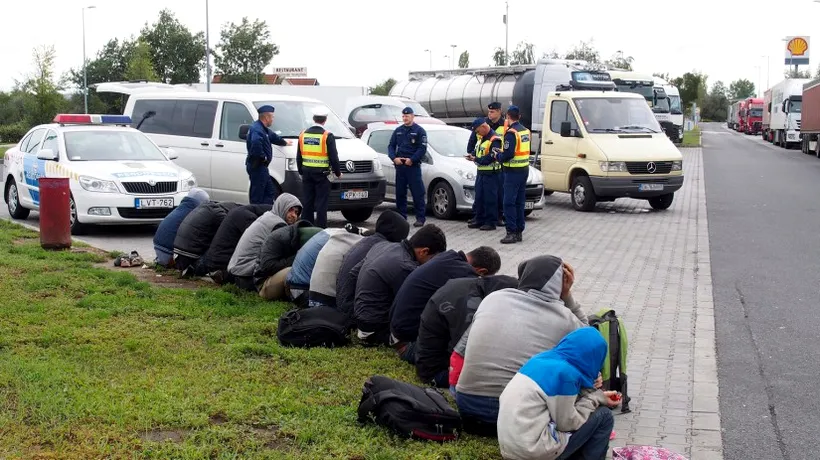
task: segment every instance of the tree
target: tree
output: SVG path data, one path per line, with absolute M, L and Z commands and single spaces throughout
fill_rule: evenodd
M 505 66 L 507 63 L 507 56 L 505 50 L 499 47 L 497 47 L 494 52 L 492 59 L 495 66 Z
M 127 80 L 126 73 L 134 55 L 137 41 L 132 38 L 120 41 L 116 38 L 109 41 L 97 54 L 95 58 L 87 62 L 87 79 L 89 86 L 97 83 L 122 81 Z M 125 98 L 118 95 L 105 93 L 97 94 L 92 86 L 89 90 L 89 96 L 88 100 L 90 113 L 123 113 Z M 83 107 L 82 93 L 83 77 L 83 69 L 81 64 L 78 68 L 72 68 L 64 77 L 67 83 L 76 88 L 77 92 L 72 99 L 71 106 L 73 110 L 82 111 Z M 154 80 L 158 79 L 154 71 Z
M 792 68 L 785 72 L 785 78 L 790 79 L 806 79 L 811 78 L 811 70 L 796 70 Z
M 269 65 L 275 55 L 279 54 L 279 48 L 270 39 L 270 31 L 265 21 L 257 20 L 251 22 L 245 16 L 240 23 L 236 24 L 232 22 L 223 26 L 221 33 L 221 39 L 214 57 L 217 74 L 222 75 L 222 81 L 226 83 L 258 83 L 265 67 Z
M 542 59 L 560 59 L 560 56 L 556 49 L 553 48 L 550 52 L 544 52 L 542 55 Z
M 535 63 L 534 52 L 534 45 L 530 43 L 526 42 L 520 42 L 515 49 L 512 54 L 510 63 L 513 65 L 527 65 Z
M 369 87 L 369 94 L 373 95 L 388 96 L 392 87 L 396 84 L 396 80 L 392 78 L 388 78 L 388 79 L 378 85 L 374 87 Z
M 727 89 L 725 85 L 720 81 L 716 81 L 701 105 L 701 118 L 705 121 L 717 121 L 721 122 L 726 121 L 728 116 L 727 109 L 730 101 L 729 96 L 731 89 Z
M 669 73 L 652 73 L 653 77 L 656 77 L 664 80 L 671 83 L 672 82 L 672 78 L 670 77 Z
M 192 35 L 190 30 L 179 22 L 171 11 L 165 9 L 160 12 L 157 22 L 150 26 L 146 23 L 141 32 L 140 39 L 149 45 L 151 52 L 151 58 L 155 72 L 161 81 L 172 84 L 185 83 L 195 83 L 200 81 L 200 72 L 204 67 L 205 44 L 203 31 Z
M 686 113 L 691 109 L 691 103 L 698 103 L 701 107 L 707 95 L 707 75 L 695 71 L 686 73 L 682 76 L 672 82 L 679 88 L 682 104 Z
M 608 65 L 607 66 L 615 68 L 629 71 L 633 71 L 632 63 L 634 62 L 634 58 L 631 56 L 625 56 L 623 52 L 619 50 L 608 60 L 604 63 Z
M 128 62 L 127 67 L 124 73 L 125 80 L 133 81 L 135 80 L 158 81 L 158 78 L 154 70 L 153 64 L 151 60 L 151 51 L 149 46 L 143 41 L 138 41 Z
M 34 48 L 33 54 L 34 72 L 23 82 L 18 84 L 18 89 L 31 96 L 25 99 L 24 104 L 27 115 L 27 121 L 32 125 L 47 123 L 51 121 L 55 115 L 66 107 L 66 98 L 59 92 L 60 87 L 54 80 L 54 64 L 56 57 L 56 52 L 53 46 Z
M 458 67 L 461 68 L 468 68 L 469 66 L 469 52 L 465 49 L 460 55 L 458 59 Z
M 590 42 L 582 41 L 572 49 L 564 55 L 564 59 L 575 60 L 583 60 L 592 63 L 600 63 L 600 56 L 598 51 L 594 48 L 592 38 L 588 41 Z
M 744 99 L 755 96 L 755 86 L 752 82 L 747 79 L 740 79 L 732 82 L 729 87 L 728 93 L 728 97 L 733 100 L 737 100 Z

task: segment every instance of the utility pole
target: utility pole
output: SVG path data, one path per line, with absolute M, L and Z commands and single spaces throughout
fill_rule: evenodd
M 505 31 L 505 65 L 509 65 L 509 24 L 508 25 L 509 19 L 509 4 L 508 0 L 504 2 L 506 9 L 504 17 Z
M 205 0 L 205 14 L 206 18 L 205 33 L 205 37 L 206 41 L 205 46 L 206 68 L 206 92 L 210 92 L 211 82 L 210 50 L 209 41 L 209 0 Z
M 84 113 L 88 115 L 88 95 L 87 72 L 86 43 L 85 22 L 85 9 L 93 9 L 96 7 L 92 5 L 93 6 L 87 6 L 82 8 L 82 15 L 83 55 L 83 84 L 84 106 Z
M 456 53 L 456 49 L 457 45 L 453 44 L 451 45 L 450 45 L 452 49 L 451 56 L 452 57 L 451 62 L 451 69 L 454 69 L 455 67 L 456 57 L 455 59 Z
M 425 53 L 426 51 L 428 53 L 429 63 L 429 70 L 432 70 L 432 51 L 429 49 L 425 49 Z

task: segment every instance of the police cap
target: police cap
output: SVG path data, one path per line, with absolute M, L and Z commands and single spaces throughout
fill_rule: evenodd
M 258 108 L 258 112 L 259 114 L 266 113 L 274 113 L 275 109 L 273 106 L 269 105 L 264 105 Z
M 514 105 L 510 105 L 507 109 L 507 113 L 515 116 L 520 115 L 520 110 L 518 106 Z
M 402 110 L 402 114 L 414 114 L 414 112 L 412 108 L 408 106 Z
M 501 103 L 496 101 L 489 103 L 488 105 L 488 109 L 493 110 L 500 110 L 501 108 Z
M 476 118 L 472 123 L 472 129 L 475 130 L 482 125 L 486 123 L 486 119 L 482 117 L 478 118 Z
M 316 117 L 327 117 L 328 115 L 328 110 L 326 107 L 318 106 L 312 110 L 312 115 Z

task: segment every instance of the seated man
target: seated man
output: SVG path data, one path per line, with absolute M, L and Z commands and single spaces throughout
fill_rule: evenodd
M 442 230 L 433 224 L 427 224 L 422 227 L 408 240 L 397 243 L 382 243 L 371 250 L 361 264 L 357 281 L 354 305 L 354 317 L 358 330 L 358 336 L 365 344 L 372 345 L 388 344 L 390 333 L 389 313 L 391 305 L 403 282 L 412 271 L 430 260 L 436 255 L 446 250 L 446 238 Z
M 280 228 L 272 232 L 265 241 L 259 253 L 257 266 L 254 271 L 254 284 L 257 288 L 261 297 L 267 300 L 278 300 L 286 298 L 286 280 L 299 250 L 314 236 L 323 230 L 318 227 L 314 227 L 307 221 L 300 220 L 292 225 Z
M 495 436 L 500 394 L 504 388 L 523 364 L 533 356 L 543 351 L 552 349 L 567 334 L 586 325 L 586 317 L 569 293 L 575 276 L 570 270 L 565 270 L 562 260 L 554 256 L 540 256 L 521 263 L 518 268 L 519 284 L 518 289 L 505 289 L 492 293 L 482 301 L 470 326 L 455 348 L 453 356 L 463 356 L 463 367 L 459 374 L 458 370 L 451 370 L 451 383 L 455 373 L 457 377 L 456 392 L 456 401 L 464 422 L 465 430 L 480 435 Z
M 185 218 L 180 225 L 174 240 L 174 251 L 176 255 L 175 268 L 192 275 L 192 271 L 185 272 L 188 267 L 194 265 L 210 246 L 215 234 L 227 215 L 231 210 L 240 206 L 237 202 L 217 202 L 209 201 L 201 204 L 189 214 Z
M 437 255 L 425 265 L 413 271 L 402 285 L 395 298 L 390 311 L 391 344 L 401 358 L 411 364 L 415 363 L 415 344 L 418 334 L 421 314 L 431 297 L 449 280 L 460 278 L 473 278 L 496 274 L 501 266 L 501 258 L 494 248 L 482 246 L 465 255 L 462 251 L 450 250 Z
M 272 205 L 263 205 L 246 205 L 232 209 L 227 215 L 217 231 L 208 249 L 192 268 L 194 276 L 204 276 L 210 274 L 211 278 L 220 285 L 226 276 L 221 272 L 226 270 L 229 262 L 241 237 L 248 228 L 261 216 L 272 209 Z
M 277 228 L 295 223 L 300 215 L 302 207 L 301 202 L 293 194 L 283 193 L 274 202 L 272 209 L 254 221 L 242 235 L 229 262 L 227 271 L 241 289 L 252 291 L 257 291 L 253 278 L 255 269 L 258 263 L 261 248 L 270 234 Z
M 396 243 L 405 239 L 409 233 L 409 223 L 398 213 L 392 210 L 386 210 L 379 217 L 376 223 L 375 234 L 368 236 L 356 243 L 350 251 L 345 255 L 339 268 L 336 283 L 336 302 L 338 310 L 352 317 L 358 271 L 353 267 L 361 267 L 360 263 L 377 244 L 388 242 Z
M 351 228 L 346 227 L 347 231 L 331 235 L 327 244 L 322 248 L 317 257 L 310 280 L 309 291 L 309 307 L 326 306 L 337 309 L 336 294 L 336 289 L 338 273 L 345 257 L 356 244 L 366 238 Z
M 167 268 L 173 268 L 174 262 L 174 241 L 180 226 L 185 218 L 196 208 L 201 204 L 209 201 L 209 195 L 203 190 L 198 188 L 194 188 L 189 191 L 187 196 L 181 200 L 180 204 L 164 218 L 157 228 L 153 241 L 156 254 L 156 263 L 161 266 Z
M 433 384 L 438 387 L 447 388 L 449 379 L 448 367 L 453 349 L 471 322 L 474 314 L 482 300 L 493 291 L 518 287 L 518 280 L 512 276 L 497 275 L 478 278 L 462 278 L 450 280 L 432 296 L 421 314 L 418 335 L 415 345 L 415 362 L 417 374 L 422 381 Z
M 298 304 L 304 304 L 306 307 L 306 297 L 305 302 L 301 302 L 303 296 L 309 288 L 315 265 L 319 254 L 329 241 L 331 236 L 340 233 L 347 233 L 346 229 L 334 229 L 321 230 L 317 233 L 299 249 L 294 259 L 291 269 L 288 274 L 285 281 L 286 289 L 291 300 Z
M 501 395 L 498 419 L 498 442 L 504 459 L 555 459 L 562 460 L 572 458 L 605 459 L 615 419 L 610 410 L 619 404 L 617 391 L 600 391 L 600 382 L 596 377 L 603 365 L 607 352 L 607 344 L 596 328 L 584 327 L 567 334 L 552 350 L 538 354 L 525 363 L 506 386 Z

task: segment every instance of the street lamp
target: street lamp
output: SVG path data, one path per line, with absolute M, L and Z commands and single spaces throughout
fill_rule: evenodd
M 504 17 L 505 33 L 505 65 L 509 65 L 509 24 L 509 2 L 505 0 L 505 13 Z
M 206 41 L 205 46 L 206 68 L 206 92 L 210 92 L 211 80 L 210 54 L 209 39 L 209 1 L 205 0 L 205 18 L 206 22 L 205 29 L 205 37 Z
M 761 74 L 761 70 L 762 66 L 758 65 L 754 67 L 758 70 L 758 77 L 757 84 L 760 86 L 757 86 L 757 97 L 760 98 L 762 94 L 762 90 L 761 85 L 762 87 Z
M 455 59 L 456 53 L 455 55 L 457 45 L 453 44 L 449 46 L 451 46 L 452 50 L 451 56 L 452 56 L 451 64 L 451 68 L 455 69 Z
M 770 56 L 768 55 L 763 55 L 765 56 L 761 56 L 761 58 L 766 58 L 767 60 L 767 81 L 766 88 L 767 90 L 770 86 Z
M 429 49 L 425 49 L 424 51 L 428 53 L 429 63 L 429 70 L 432 70 L 432 51 Z
M 87 114 L 88 112 L 88 96 L 87 73 L 86 45 L 85 22 L 85 9 L 93 9 L 97 7 L 90 5 L 82 8 L 82 15 L 83 53 L 83 82 L 84 104 L 84 113 Z
M 451 56 L 449 55 L 444 55 L 444 58 L 447 59 L 447 63 L 450 64 L 452 64 Z

